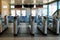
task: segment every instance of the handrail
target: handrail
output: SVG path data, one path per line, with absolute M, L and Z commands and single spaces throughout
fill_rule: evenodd
M 57 10 L 53 13 L 53 15 L 59 11 L 60 9 Z

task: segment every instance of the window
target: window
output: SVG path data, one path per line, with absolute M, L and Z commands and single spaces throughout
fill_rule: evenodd
M 60 0 L 59 2 L 59 10 L 60 8 Z
M 31 11 L 29 10 L 31 9 L 27 9 L 26 11 L 26 15 L 29 16 Z
M 32 16 L 36 16 L 36 10 L 32 10 Z
M 26 10 L 22 10 L 22 16 L 26 16 Z
M 20 15 L 20 10 L 16 10 L 16 13 L 19 17 Z
M 15 16 L 15 10 L 11 10 L 11 16 Z
M 48 14 L 47 13 L 47 9 L 45 8 L 43 8 L 43 16 L 47 16 Z
M 48 15 L 47 12 L 47 5 L 43 5 L 42 12 L 43 12 L 43 16 L 47 16 Z
M 42 16 L 42 8 L 39 8 L 37 11 L 38 15 Z
M 57 11 L 57 2 L 50 4 L 49 7 L 49 16 L 52 16 L 54 13 L 55 12 Z

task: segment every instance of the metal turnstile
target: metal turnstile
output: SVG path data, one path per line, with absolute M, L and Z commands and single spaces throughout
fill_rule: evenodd
M 59 18 L 55 16 L 56 17 L 48 18 L 48 30 L 49 30 L 54 34 L 59 34 Z
M 18 17 L 14 17 L 14 36 L 17 36 L 19 32 L 19 31 L 20 27 L 19 29 Z
M 35 16 L 30 16 L 30 20 L 29 25 L 30 34 L 34 36 L 36 32 L 36 29 L 37 25 L 34 20 L 35 20 L 34 17 Z
M 3 17 L 5 18 L 0 17 L 0 34 L 1 34 L 6 30 L 8 29 L 8 16 Z
M 39 20 L 37 28 L 39 30 L 45 35 L 47 35 L 47 21 L 46 17 L 39 16 L 38 19 Z

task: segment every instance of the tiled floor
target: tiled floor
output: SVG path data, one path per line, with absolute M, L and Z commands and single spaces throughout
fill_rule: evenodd
M 1 37 L 0 40 L 60 40 L 60 37 L 3 37 L 5 38 Z
M 18 34 L 18 36 L 14 37 L 14 35 L 6 32 L 4 32 L 3 35 L 0 35 L 0 40 L 60 40 L 60 35 L 56 35 L 50 34 L 46 36 L 45 36 L 41 34 L 40 33 L 35 35 L 36 36 L 32 36 L 29 34 Z M 22 30 L 20 30 L 21 33 L 25 33 L 23 30 L 23 29 L 26 30 L 27 29 L 22 28 L 21 27 Z M 21 24 L 20 26 L 22 27 Z M 25 26 L 24 24 L 23 27 Z

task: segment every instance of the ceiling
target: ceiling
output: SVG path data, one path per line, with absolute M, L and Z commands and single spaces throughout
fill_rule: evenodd
M 24 3 L 23 4 L 41 4 L 48 3 L 48 1 L 46 0 L 36 0 L 36 3 L 34 3 L 34 0 L 24 0 Z M 22 4 L 22 1 L 23 0 L 12 0 L 13 3 L 14 1 L 16 2 L 12 4 Z M 3 1 L 8 1 L 11 5 L 11 0 L 5 0 Z M 56 1 L 54 0 L 49 0 L 49 2 Z
M 48 3 L 48 1 L 46 0 L 36 0 L 36 3 L 34 3 L 34 0 L 24 0 L 24 4 L 39 4 Z M 15 4 L 22 4 L 22 0 L 15 0 Z M 55 0 L 49 0 L 49 2 L 53 1 Z
M 24 4 L 33 4 L 34 2 L 34 0 L 24 0 Z M 15 0 L 16 2 L 14 3 L 18 4 L 22 4 L 22 0 Z M 35 2 L 39 3 L 43 3 L 43 1 L 42 0 L 38 0 Z

